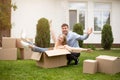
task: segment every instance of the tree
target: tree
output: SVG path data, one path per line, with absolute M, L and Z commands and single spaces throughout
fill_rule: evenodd
M 11 22 L 11 0 L 0 0 L 0 47 L 1 45 L 1 41 L 3 36 L 10 36 Z
M 106 50 L 110 50 L 113 42 L 113 36 L 111 26 L 109 24 L 105 24 L 103 27 L 102 31 L 102 35 L 101 38 L 102 36 L 101 40 L 102 38 L 101 43 L 102 47 Z
M 76 32 L 78 34 L 83 35 L 83 27 L 80 23 L 76 23 L 73 27 L 73 32 Z M 81 40 L 79 40 L 79 46 L 82 47 L 83 45 L 83 41 Z
M 36 33 L 35 42 L 38 47 L 44 47 L 42 48 L 49 47 L 50 47 L 50 31 L 49 27 L 50 27 L 48 20 L 46 18 L 42 18 L 38 20 L 37 29 L 36 27 L 37 31 L 36 29 L 37 32 Z

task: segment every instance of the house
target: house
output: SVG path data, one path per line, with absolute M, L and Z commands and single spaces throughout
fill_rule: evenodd
M 69 24 L 71 31 L 74 24 L 80 22 L 84 27 L 84 31 L 85 33 L 88 27 L 92 27 L 93 28 L 93 32 L 88 39 L 84 41 L 85 44 L 89 43 L 90 44 L 100 44 L 101 42 L 101 30 L 104 24 L 107 22 L 111 24 L 114 38 L 114 45 L 119 46 L 120 46 L 120 30 L 119 32 L 120 26 L 120 0 L 12 0 L 12 3 L 17 5 L 17 10 L 15 11 L 12 10 L 11 19 L 12 27 L 11 36 L 14 37 L 20 37 L 22 29 L 23 30 L 27 31 L 26 32 L 27 37 L 32 38 L 34 38 L 36 33 L 36 28 L 37 22 L 40 18 L 44 17 L 52 21 L 53 26 L 52 26 L 54 30 L 57 35 L 61 33 L 61 26 L 64 22 L 65 23 Z

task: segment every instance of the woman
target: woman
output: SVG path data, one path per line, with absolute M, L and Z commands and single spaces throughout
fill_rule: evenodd
M 55 45 L 53 49 L 66 49 L 71 52 L 75 52 L 88 51 L 92 51 L 90 49 L 78 48 L 71 47 L 67 45 L 66 36 L 64 34 L 60 34 L 58 37 L 58 39 L 56 39 L 56 37 L 51 26 L 52 21 L 49 22 L 50 28 L 50 30 L 52 38 L 55 43 Z M 36 52 L 41 52 L 39 53 L 44 52 L 47 50 L 48 50 L 48 48 L 44 48 L 38 47 L 34 45 L 28 40 L 22 38 L 21 43 L 23 46 L 31 48 L 32 50 Z

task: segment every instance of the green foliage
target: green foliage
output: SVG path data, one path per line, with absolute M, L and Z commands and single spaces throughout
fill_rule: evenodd
M 109 24 L 105 24 L 103 27 L 102 32 L 102 37 L 101 35 L 102 39 L 101 37 L 101 43 L 102 47 L 106 50 L 110 50 L 113 42 L 113 36 L 111 26 Z
M 17 7 L 15 3 L 13 4 L 11 4 L 11 6 L 15 12 L 16 11 Z
M 50 33 L 49 26 L 50 28 L 48 20 L 45 18 L 41 18 L 38 22 L 37 26 L 36 30 L 37 28 L 36 33 L 35 42 L 38 47 L 41 47 L 45 48 L 46 47 L 50 47 Z
M 96 48 L 93 44 L 89 44 L 87 47 L 87 48 L 91 48 L 92 50 L 96 50 Z
M 80 23 L 76 23 L 73 27 L 73 32 L 76 32 L 78 34 L 83 35 L 83 27 Z M 82 47 L 83 45 L 83 41 L 81 40 L 79 40 L 79 46 Z

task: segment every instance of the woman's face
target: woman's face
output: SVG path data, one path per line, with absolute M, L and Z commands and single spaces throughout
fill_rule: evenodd
M 61 34 L 58 38 L 59 43 L 62 43 L 64 40 L 64 38 Z

